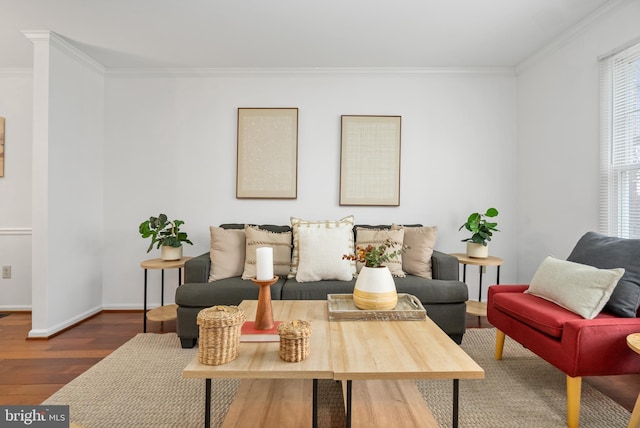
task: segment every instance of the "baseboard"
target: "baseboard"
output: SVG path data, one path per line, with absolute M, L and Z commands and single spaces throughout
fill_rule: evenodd
M 48 329 L 32 329 L 29 333 L 27 339 L 48 339 L 60 334 L 97 315 L 102 311 L 102 307 L 96 307 L 91 309 L 68 320 L 58 324 Z

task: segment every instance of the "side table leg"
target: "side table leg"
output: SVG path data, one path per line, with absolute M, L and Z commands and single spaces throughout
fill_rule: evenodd
M 143 332 L 146 333 L 146 324 L 147 318 L 146 320 L 147 304 L 147 270 L 145 267 L 144 272 L 144 294 L 143 315 Z
M 210 421 L 211 405 L 211 379 L 207 377 L 205 385 L 205 409 L 204 428 L 210 428 L 211 420 Z
M 483 266 L 479 266 L 479 293 L 478 302 L 482 302 L 482 282 L 483 270 Z
M 162 269 L 161 272 L 161 306 L 164 306 L 164 269 Z

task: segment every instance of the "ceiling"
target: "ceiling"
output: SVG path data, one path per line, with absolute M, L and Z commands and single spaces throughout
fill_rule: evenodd
M 0 0 L 0 67 L 32 67 L 32 44 L 20 31 L 47 30 L 55 32 L 108 68 L 185 67 L 211 68 L 376 67 L 514 67 L 578 24 L 621 0 L 252 0 Z

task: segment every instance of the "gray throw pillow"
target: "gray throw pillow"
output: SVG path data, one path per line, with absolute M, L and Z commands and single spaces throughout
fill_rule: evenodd
M 625 272 L 619 281 L 603 310 L 621 317 L 632 318 L 636 316 L 640 302 L 640 239 L 626 239 L 606 236 L 595 232 L 587 232 L 578 242 L 569 256 L 568 261 L 590 265 L 601 269 L 624 268 Z

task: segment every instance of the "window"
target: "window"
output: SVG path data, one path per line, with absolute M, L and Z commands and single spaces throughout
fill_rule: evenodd
M 632 46 L 601 59 L 601 130 L 600 215 L 600 232 L 612 236 L 640 239 L 640 42 Z

